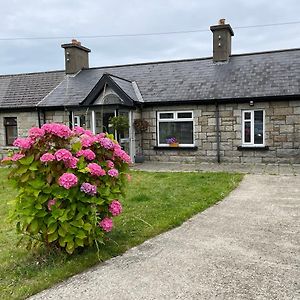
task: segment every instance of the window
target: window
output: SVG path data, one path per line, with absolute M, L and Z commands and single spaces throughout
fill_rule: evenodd
M 194 146 L 193 121 L 193 111 L 182 111 L 174 112 L 176 111 L 171 112 L 157 112 L 157 124 L 158 146 L 169 146 L 168 141 L 171 138 L 176 138 L 176 139 L 180 146 Z
M 5 117 L 4 120 L 5 133 L 6 143 L 7 146 L 12 146 L 14 141 L 17 137 L 17 118 L 15 117 Z
M 73 126 L 74 127 L 78 126 L 83 127 L 86 125 L 85 122 L 85 115 L 74 115 Z
M 243 123 L 242 126 L 242 142 L 243 146 L 263 146 L 264 144 L 264 111 L 262 110 L 246 110 L 248 111 L 243 111 L 242 116 Z

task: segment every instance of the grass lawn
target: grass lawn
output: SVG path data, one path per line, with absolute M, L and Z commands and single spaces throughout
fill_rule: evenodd
M 225 197 L 233 189 L 237 186 L 242 178 L 240 174 L 216 173 L 158 173 L 132 172 L 132 180 L 129 185 L 127 197 L 123 202 L 124 211 L 119 217 L 115 218 L 115 228 L 110 234 L 106 245 L 100 248 L 100 258 L 105 260 L 123 253 L 128 249 L 156 235 L 179 225 L 193 215 L 207 208 Z M 8 208 L 7 202 L 15 196 L 16 192 L 8 183 L 6 179 L 8 169 L 0 169 L 0 217 L 1 221 L 0 227 L 0 299 L 23 299 L 91 266 L 99 262 L 97 256 L 96 249 L 88 249 L 79 254 L 74 255 L 70 257 L 64 254 L 53 254 L 47 257 L 41 253 L 28 252 L 23 246 L 15 247 L 18 237 L 15 232 L 14 225 L 7 222 Z

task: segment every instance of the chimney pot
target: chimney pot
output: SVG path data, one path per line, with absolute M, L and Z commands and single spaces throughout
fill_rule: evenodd
M 218 24 L 221 25 L 225 25 L 225 20 L 223 17 L 221 20 L 220 18 Z

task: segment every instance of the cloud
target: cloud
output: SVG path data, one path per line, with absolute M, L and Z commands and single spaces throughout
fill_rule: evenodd
M 97 35 L 156 32 L 209 29 L 209 25 L 216 24 L 219 18 L 226 18 L 233 28 L 235 35 L 233 39 L 233 53 L 252 52 L 276 49 L 299 47 L 300 38 L 298 34 L 300 24 L 287 26 L 264 27 L 247 29 L 235 29 L 235 27 L 249 25 L 295 21 L 299 20 L 300 2 L 295 0 L 278 1 L 256 0 L 208 1 L 188 0 L 184 1 L 174 0 L 161 0 L 145 1 L 129 0 L 125 1 L 117 0 L 105 1 L 83 0 L 47 0 L 33 1 L 12 0 L 2 5 L 0 13 L 0 26 L 6 30 L 2 32 L 1 38 L 8 37 L 80 36 L 85 35 Z M 91 66 L 98 66 L 150 61 L 212 56 L 212 39 L 211 32 L 206 32 L 161 36 L 96 39 L 81 39 L 83 45 L 91 48 L 90 61 Z M 53 70 L 64 68 L 63 50 L 59 47 L 63 43 L 69 42 L 69 38 L 58 40 L 36 40 L 0 41 L 0 74 Z

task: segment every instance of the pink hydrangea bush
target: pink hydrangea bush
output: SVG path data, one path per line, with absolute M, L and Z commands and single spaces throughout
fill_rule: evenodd
M 4 164 L 13 166 L 10 177 L 16 184 L 19 189 L 19 193 L 16 199 L 13 213 L 17 226 L 17 230 L 25 236 L 30 236 L 30 244 L 35 246 L 41 243 L 50 248 L 60 248 L 71 254 L 78 248 L 94 245 L 96 241 L 102 243 L 105 239 L 105 234 L 113 229 L 113 218 L 119 215 L 123 211 L 120 199 L 124 197 L 126 183 L 129 179 L 128 166 L 131 161 L 129 156 L 110 135 L 102 133 L 95 135 L 90 131 L 77 126 L 72 130 L 64 124 L 46 124 L 39 128 L 30 128 L 27 138 L 17 138 L 13 144 L 20 149 L 1 161 Z

